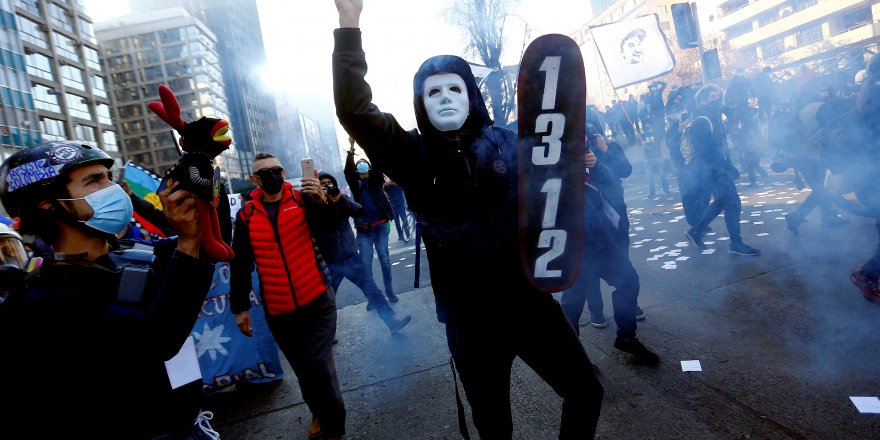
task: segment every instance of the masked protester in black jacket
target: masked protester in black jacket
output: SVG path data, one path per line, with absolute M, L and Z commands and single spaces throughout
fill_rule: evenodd
M 336 30 L 333 60 L 335 102 L 340 123 L 363 148 L 375 167 L 404 188 L 411 211 L 415 212 L 422 229 L 439 321 L 445 322 L 449 348 L 473 412 L 474 423 L 482 438 L 511 438 L 510 377 L 512 361 L 518 356 L 540 375 L 564 399 L 559 439 L 593 438 L 604 392 L 583 346 L 553 296 L 532 287 L 519 261 L 518 240 L 516 133 L 493 125 L 467 62 L 456 56 L 436 56 L 425 61 L 414 77 L 413 92 L 418 129 L 404 130 L 393 116 L 382 112 L 372 102 L 372 92 L 364 77 L 368 71 L 358 26 L 363 0 L 336 0 L 341 28 Z

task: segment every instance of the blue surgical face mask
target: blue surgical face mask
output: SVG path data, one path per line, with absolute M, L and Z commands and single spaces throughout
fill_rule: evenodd
M 57 200 L 85 200 L 87 204 L 91 207 L 94 213 L 89 219 L 84 221 L 84 224 L 98 231 L 114 235 L 120 232 L 130 223 L 133 212 L 133 207 L 130 198 L 122 188 L 117 184 L 113 185 L 87 195 L 81 198 L 63 199 Z
M 362 174 L 366 173 L 370 171 L 370 165 L 365 162 L 359 162 L 357 165 L 357 171 Z

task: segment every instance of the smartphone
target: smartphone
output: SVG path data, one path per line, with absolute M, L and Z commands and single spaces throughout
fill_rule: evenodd
M 314 178 L 315 176 L 314 159 L 306 157 L 301 160 L 302 172 L 302 177 Z

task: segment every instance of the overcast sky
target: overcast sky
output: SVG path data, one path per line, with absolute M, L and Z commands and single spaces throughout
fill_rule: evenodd
M 393 113 L 407 129 L 414 128 L 411 89 L 412 76 L 425 59 L 438 54 L 462 55 L 466 44 L 462 32 L 447 25 L 442 13 L 451 3 L 447 0 L 366 0 L 361 22 L 369 70 L 367 78 L 374 90 L 374 101 L 384 111 Z M 267 66 L 258 70 L 268 86 L 276 90 L 320 96 L 332 101 L 331 72 L 332 32 L 339 24 L 333 0 L 290 1 L 286 0 L 257 0 L 267 57 Z M 523 0 L 516 13 L 523 19 L 512 18 L 506 29 L 507 47 L 502 61 L 506 65 L 517 64 L 522 49 L 524 21 L 528 22 L 531 29 L 530 40 L 547 33 L 570 34 L 590 18 L 589 0 Z M 123 0 L 83 0 L 88 13 L 96 22 L 128 14 L 128 2 Z

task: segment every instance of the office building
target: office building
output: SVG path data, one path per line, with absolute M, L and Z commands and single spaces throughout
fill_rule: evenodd
M 129 160 L 160 175 L 177 162 L 180 155 L 171 128 L 146 106 L 150 101 L 159 101 L 158 85 L 166 85 L 175 93 L 181 108 L 181 116 L 186 123 L 204 117 L 229 119 L 216 47 L 216 37 L 204 24 L 181 8 L 171 8 L 148 13 L 125 16 L 99 23 L 96 30 L 107 72 L 110 76 L 110 90 L 123 156 Z M 227 166 L 221 166 L 225 174 L 229 171 Z M 231 136 L 236 137 L 235 126 Z
M 716 24 L 725 35 L 730 47 L 743 51 L 756 59 L 758 65 L 770 66 L 775 70 L 796 69 L 804 64 L 821 64 L 829 61 L 834 65 L 840 57 L 841 67 L 848 62 L 856 65 L 863 64 L 869 53 L 876 52 L 880 33 L 880 0 L 727 0 L 719 3 L 716 14 Z
M 2 27 L 8 37 L 17 32 L 19 37 L 3 40 L 3 63 L 9 73 L 3 80 L 4 128 L 1 134 L 4 155 L 17 148 L 30 146 L 40 142 L 63 139 L 81 141 L 97 145 L 112 156 L 119 157 L 115 128 L 112 123 L 106 73 L 102 69 L 91 20 L 79 1 L 16 0 L 11 2 L 3 0 L 1 9 L 3 14 Z M 22 83 L 20 75 L 22 54 L 29 81 Z

